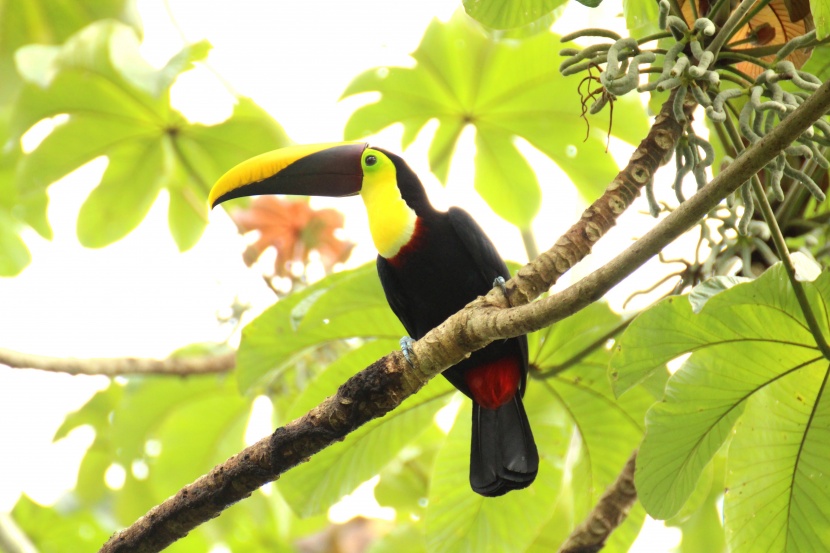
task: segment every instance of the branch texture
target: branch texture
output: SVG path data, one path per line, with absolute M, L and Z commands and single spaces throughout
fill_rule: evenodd
M 672 106 L 678 90 L 674 90 L 662 108 L 649 132 L 632 155 L 628 163 L 609 184 L 603 195 L 584 211 L 580 220 L 555 242 L 554 246 L 523 267 L 508 285 L 508 296 L 512 306 L 528 303 L 553 286 L 562 275 L 591 252 L 593 245 L 615 225 L 617 219 L 631 204 L 645 185 L 652 181 L 658 168 L 670 160 L 683 130 L 683 125 L 674 119 Z M 697 104 L 690 94 L 684 100 L 683 109 L 687 122 L 692 120 L 692 112 Z
M 164 359 L 126 358 L 91 358 L 87 359 L 69 358 L 61 358 L 22 353 L 0 347 L 0 364 L 13 368 L 35 369 L 53 372 L 60 372 L 76 375 L 102 375 L 112 377 L 122 375 L 153 374 L 166 374 L 184 376 L 212 373 L 228 372 L 235 367 L 235 353 L 200 357 L 172 357 Z
M 116 534 L 100 551 L 105 552 L 157 552 L 259 487 L 334 442 L 343 439 L 352 429 L 391 410 L 436 375 L 492 341 L 536 331 L 562 319 L 593 302 L 693 225 L 789 144 L 830 108 L 830 83 L 826 83 L 776 128 L 718 175 L 715 179 L 612 261 L 564 291 L 536 302 L 512 307 L 498 288 L 473 302 L 413 344 L 416 366 L 410 369 L 400 352 L 392 352 L 345 382 L 336 393 L 313 410 L 221 464 L 142 517 L 134 525 Z M 508 285 L 510 303 L 517 304 L 528 302 L 544 291 L 582 255 L 582 243 L 591 244 L 614 224 L 598 214 L 621 212 L 637 193 L 615 180 L 600 200 L 606 205 L 589 208 L 582 220 L 550 250 L 529 264 Z M 655 168 L 668 157 L 665 153 L 654 156 L 637 148 L 632 163 L 648 156 Z M 674 149 L 669 137 L 679 134 L 679 130 L 661 138 L 663 152 Z M 622 208 L 615 202 L 618 197 L 623 199 Z M 623 187 L 626 195 L 613 192 Z M 573 252 L 573 257 L 564 256 L 563 251 Z M 647 177 L 636 180 L 645 184 Z

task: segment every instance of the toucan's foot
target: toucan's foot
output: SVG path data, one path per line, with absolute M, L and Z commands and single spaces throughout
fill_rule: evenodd
M 508 305 L 511 305 L 509 296 L 507 291 L 505 282 L 506 282 L 504 278 L 500 276 L 497 276 L 493 283 L 493 288 L 498 287 L 501 291 L 507 301 Z
M 500 276 L 496 277 L 493 283 L 493 287 L 499 287 L 504 295 L 507 297 L 506 282 L 504 278 Z
M 406 360 L 412 368 L 415 368 L 413 361 L 414 353 L 412 346 L 414 340 L 408 336 L 405 336 L 400 339 L 400 347 L 403 354 Z

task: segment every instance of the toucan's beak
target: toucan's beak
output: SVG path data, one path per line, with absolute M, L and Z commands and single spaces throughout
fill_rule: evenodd
M 329 143 L 287 147 L 257 156 L 241 163 L 224 174 L 212 188 L 209 197 L 211 207 L 230 199 L 253 195 L 274 194 L 325 196 L 347 196 L 356 194 L 361 190 L 363 175 L 361 161 L 362 152 L 369 146 L 364 143 Z

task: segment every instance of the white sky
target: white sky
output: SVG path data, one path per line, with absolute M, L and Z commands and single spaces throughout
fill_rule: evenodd
M 20 277 L 0 280 L 0 346 L 26 352 L 58 356 L 98 357 L 117 356 L 163 357 L 188 343 L 224 339 L 226 333 L 214 316 L 237 296 L 261 310 L 274 300 L 258 276 L 245 269 L 240 257 L 243 241 L 220 209 L 214 212 L 204 238 L 190 251 L 179 255 L 166 227 L 166 197 L 162 196 L 139 228 L 125 239 L 103 250 L 87 250 L 78 245 L 74 230 L 77 211 L 105 166 L 100 160 L 51 187 L 49 216 L 56 236 L 50 243 L 29 232 L 24 235 L 35 259 Z M 206 37 L 214 46 L 208 63 L 241 94 L 249 96 L 272 113 L 296 143 L 339 141 L 347 118 L 366 98 L 337 99 L 351 79 L 365 69 L 385 65 L 411 65 L 407 54 L 415 49 L 433 16 L 446 20 L 461 2 L 457 0 L 422 0 L 415 2 L 391 2 L 387 0 L 335 1 L 240 0 L 220 2 L 168 0 L 181 31 L 173 26 L 161 0 L 140 0 L 138 4 L 145 24 L 145 42 L 141 51 L 153 65 L 161 65 L 183 46 L 180 31 L 191 43 Z M 0 474 L 15 476 L 0 479 L 0 512 L 10 510 L 22 490 L 46 505 L 55 501 L 63 489 L 73 487 L 80 456 L 93 437 L 82 429 L 56 445 L 50 439 L 66 412 L 80 407 L 107 380 L 0 368 L 0 443 L 15 454 L 0 456 Z M 506 259 L 526 260 L 520 236 L 512 226 L 496 218 L 472 190 L 472 135 L 462 137 L 446 193 L 425 167 L 429 133 L 424 133 L 404 155 L 424 180 L 437 206 L 461 205 L 481 221 Z M 174 101 L 188 116 L 214 122 L 229 110 L 229 95 L 208 69 L 200 68 L 184 76 L 174 89 Z M 573 191 L 546 192 L 535 230 L 540 249 L 545 250 L 579 215 L 583 207 Z M 316 206 L 329 205 L 347 212 L 346 236 L 358 245 L 349 264 L 358 265 L 375 257 L 359 198 L 314 201 Z M 571 272 L 571 279 L 584 274 L 623 249 L 633 235 L 628 230 L 613 240 L 603 241 L 588 262 Z M 604 10 L 588 10 L 573 2 L 559 28 L 589 26 L 588 16 L 614 16 L 622 10 L 606 0 Z M 545 157 L 528 146 L 525 150 L 543 182 L 563 181 L 562 173 Z M 398 151 L 400 129 L 392 128 L 371 142 Z M 634 214 L 625 217 L 640 235 L 654 223 L 652 219 Z M 626 159 L 634 147 L 624 146 L 611 149 L 619 163 Z M 616 305 L 638 286 L 616 293 Z M 614 22 L 621 31 L 621 17 Z

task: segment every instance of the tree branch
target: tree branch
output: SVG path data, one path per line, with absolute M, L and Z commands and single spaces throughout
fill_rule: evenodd
M 102 375 L 111 377 L 120 375 L 161 374 L 184 376 L 213 373 L 228 372 L 235 367 L 235 352 L 219 355 L 195 357 L 171 357 L 164 359 L 128 358 L 91 358 L 87 359 L 69 358 L 61 358 L 23 353 L 0 347 L 0 364 L 13 368 L 34 369 L 78 375 Z
M 19 526 L 10 514 L 0 513 L 0 551 L 7 553 L 38 553 L 31 541 Z
M 102 547 L 101 552 L 155 553 L 236 502 L 250 495 L 253 491 L 334 442 L 343 439 L 352 429 L 386 413 L 423 386 L 428 380 L 494 340 L 525 334 L 545 327 L 575 312 L 596 300 L 697 222 L 789 144 L 830 108 L 830 85 L 828 81 L 770 133 L 751 147 L 699 192 L 670 214 L 642 238 L 607 264 L 564 291 L 530 304 L 525 303 L 544 291 L 580 257 L 582 242 L 594 242 L 614 223 L 603 219 L 604 214 L 622 212 L 614 197 L 636 196 L 637 192 L 615 179 L 603 197 L 606 204 L 586 210 L 580 235 L 572 235 L 578 223 L 553 248 L 523 268 L 517 277 L 507 283 L 510 302 L 526 304 L 510 308 L 500 290 L 496 289 L 472 302 L 413 345 L 417 367 L 410 369 L 400 352 L 392 352 L 345 382 L 334 395 L 302 417 L 276 430 L 274 434 L 247 448 L 151 510 L 130 527 L 116 534 Z M 663 135 L 662 163 L 675 146 Z
M 634 476 L 636 457 L 636 449 L 630 457 L 617 479 L 606 491 L 594 507 L 586 520 L 574 529 L 570 536 L 560 548 L 558 553 L 594 553 L 601 550 L 610 534 L 624 521 L 631 507 L 637 499 L 637 494 L 634 484 Z

